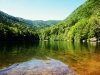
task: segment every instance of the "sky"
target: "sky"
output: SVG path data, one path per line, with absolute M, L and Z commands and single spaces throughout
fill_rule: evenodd
M 62 20 L 69 16 L 74 10 L 85 2 L 87 1 L 85 0 L 0 0 L 0 10 L 5 12 L 13 16 L 18 17 L 19 17 L 32 20 Z

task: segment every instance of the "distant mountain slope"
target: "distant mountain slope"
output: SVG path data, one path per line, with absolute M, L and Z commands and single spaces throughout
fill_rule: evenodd
M 30 25 L 31 25 L 31 21 L 27 22 L 29 21 L 25 22 L 24 21 L 26 20 L 23 19 L 14 17 L 7 14 L 1 11 L 0 12 L 0 40 L 39 40 L 39 37 L 37 32 L 34 28 L 30 28 L 29 24 Z
M 62 20 L 50 20 L 46 21 L 40 20 L 29 20 L 18 17 L 15 17 L 1 11 L 0 12 L 0 22 L 7 23 L 9 23 L 16 22 L 14 23 L 18 22 L 20 24 L 26 25 L 32 27 L 36 29 L 39 29 L 49 27 L 52 25 L 54 25 L 61 21 Z
M 87 0 L 83 5 L 79 6 L 76 10 L 72 12 L 73 13 L 69 15 L 66 19 L 54 26 L 49 28 L 44 29 L 46 30 L 41 30 L 42 33 L 40 34 L 42 34 L 41 39 L 56 40 L 74 40 L 72 41 L 76 40 L 78 41 L 89 40 L 94 37 L 98 40 L 100 40 L 100 0 Z
M 40 29 L 45 28 L 58 23 L 59 22 L 61 21 L 59 20 L 48 20 L 50 21 L 37 20 L 31 21 L 33 20 L 28 20 L 21 18 L 12 16 L 8 14 L 1 11 L 0 12 L 0 40 L 39 40 L 39 35 L 37 29 Z
M 33 27 L 36 29 L 41 29 L 52 26 L 52 25 L 56 25 L 58 23 L 62 21 L 60 20 L 49 20 L 45 21 L 41 20 L 33 20 Z
M 16 23 L 17 22 L 21 24 L 28 25 L 32 25 L 33 22 L 30 20 L 26 20 L 21 18 L 15 17 L 1 11 L 0 12 L 0 22 L 4 23 L 8 23 L 15 22 Z

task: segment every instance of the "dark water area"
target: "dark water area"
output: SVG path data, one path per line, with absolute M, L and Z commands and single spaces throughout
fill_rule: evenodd
M 92 42 L 84 43 L 74 42 L 58 41 L 14 41 L 10 42 L 4 41 L 6 42 L 0 42 L 0 75 L 100 75 L 100 43 Z

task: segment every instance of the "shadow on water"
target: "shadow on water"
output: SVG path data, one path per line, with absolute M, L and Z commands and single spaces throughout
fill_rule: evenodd
M 73 42 L 57 41 L 27 41 L 19 42 L 15 41 L 17 42 L 0 42 L 0 71 L 6 71 L 8 73 L 14 66 L 14 70 L 18 70 L 18 68 L 24 70 L 24 72 L 26 68 L 26 70 L 30 71 L 27 69 L 32 69 L 34 68 L 30 68 L 32 65 L 32 63 L 35 63 L 37 61 L 40 65 L 37 66 L 37 67 L 33 65 L 33 66 L 33 67 L 38 68 L 36 72 L 36 74 L 38 70 L 38 74 L 41 71 L 40 67 L 41 69 L 42 67 L 44 73 L 45 70 L 45 74 L 42 75 L 46 75 L 48 72 L 50 75 L 49 71 L 50 70 L 51 72 L 55 67 L 53 67 L 56 64 L 59 64 L 59 62 L 64 69 L 64 66 L 62 65 L 65 65 L 65 68 L 67 73 L 66 74 L 60 74 L 59 72 L 59 75 L 65 75 L 70 71 L 70 68 L 73 70 L 78 74 L 76 75 L 99 75 L 100 73 L 100 43 L 94 43 L 96 42 L 90 43 L 81 43 L 77 42 L 71 43 Z M 51 66 L 54 68 L 47 67 L 49 66 L 51 62 L 55 64 Z M 51 57 L 50 58 L 48 61 L 47 57 Z M 62 70 L 63 72 L 64 73 L 65 70 Z M 41 66 L 41 65 L 45 65 L 46 66 Z M 56 66 L 56 67 L 60 67 L 61 66 Z M 58 69 L 62 69 L 62 67 Z M 21 64 L 23 67 L 20 66 Z M 29 72 L 26 71 L 28 74 Z M 74 75 L 74 71 L 73 74 L 71 75 Z M 46 65 L 47 63 L 49 65 Z M 67 67 L 70 66 L 70 67 L 71 68 Z M 44 70 L 43 67 L 44 67 L 45 67 Z M 49 70 L 48 70 L 47 68 L 49 68 Z M 46 64 L 44 64 L 45 62 Z M 25 68 L 23 69 L 21 68 Z M 57 71 L 56 73 L 58 73 Z M 25 66 L 26 65 L 28 66 Z M 40 68 L 40 71 L 39 70 Z

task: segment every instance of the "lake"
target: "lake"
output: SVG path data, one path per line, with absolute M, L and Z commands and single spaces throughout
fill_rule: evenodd
M 7 42 L 0 42 L 0 75 L 100 75 L 100 43 L 92 42 L 82 43 L 78 42 L 74 42 L 58 41 L 15 41 L 9 42 L 5 41 Z

